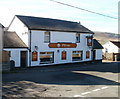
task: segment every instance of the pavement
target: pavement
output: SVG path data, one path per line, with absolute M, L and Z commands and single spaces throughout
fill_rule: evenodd
M 119 71 L 118 70 L 119 62 L 104 61 L 103 63 L 91 63 L 93 64 L 88 63 L 84 63 L 80 64 L 81 63 L 71 64 L 66 64 L 50 66 L 42 67 L 38 67 L 23 69 L 19 69 L 14 71 L 10 73 L 4 73 L 3 76 L 3 97 L 119 97 L 118 94 L 119 93 L 118 89 L 118 85 L 120 82 L 120 81 L 118 78 Z

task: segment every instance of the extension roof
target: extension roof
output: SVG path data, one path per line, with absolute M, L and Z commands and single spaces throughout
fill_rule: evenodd
M 95 39 L 93 39 L 93 49 L 103 49 L 103 46 Z
M 22 21 L 28 28 L 30 30 L 41 30 L 56 31 L 60 31 L 64 32 L 62 31 L 69 32 L 75 32 L 84 33 L 88 33 L 92 34 L 91 33 L 93 34 L 93 32 L 85 27 L 79 23 L 75 22 L 62 20 L 56 19 L 46 18 L 38 17 L 28 16 L 16 15 L 16 17 Z
M 26 44 L 25 44 L 15 32 L 11 32 L 5 31 L 3 37 L 4 35 L 3 39 L 4 37 L 4 48 L 27 48 Z

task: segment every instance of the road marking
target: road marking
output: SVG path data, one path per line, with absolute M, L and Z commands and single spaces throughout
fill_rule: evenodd
M 91 90 L 94 91 L 98 91 L 102 89 L 94 89 L 96 90 Z
M 83 95 L 91 93 L 92 92 L 83 92 L 85 93 L 80 93 Z
M 103 87 L 99 89 L 94 89 L 94 90 L 87 92 L 81 93 L 81 95 L 74 95 L 74 97 L 86 97 L 82 95 L 84 95 L 92 93 L 92 91 L 94 91 L 94 92 L 102 90 L 108 88 L 106 85 L 105 87 Z
M 84 97 L 86 96 L 78 95 L 74 95 L 74 97 Z
M 104 87 L 100 88 L 102 89 L 105 89 L 109 87 L 106 86 Z

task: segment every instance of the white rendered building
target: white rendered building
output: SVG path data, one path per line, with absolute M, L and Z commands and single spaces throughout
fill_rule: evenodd
M 97 49 L 94 50 L 97 50 L 95 56 L 93 56 L 94 49 L 93 47 L 93 35 L 94 33 L 79 23 L 75 22 L 68 21 L 55 19 L 26 16 L 16 15 L 13 19 L 9 26 L 8 31 L 14 31 L 19 38 L 19 40 L 21 44 L 17 47 L 14 48 L 10 47 L 4 49 L 11 52 L 11 56 L 10 59 L 15 61 L 15 67 L 21 67 L 28 66 L 26 67 L 33 66 L 38 66 L 49 65 L 58 64 L 69 63 L 82 62 L 93 61 L 93 57 L 95 61 L 96 60 L 101 61 L 102 59 L 102 53 L 101 49 L 103 48 Z

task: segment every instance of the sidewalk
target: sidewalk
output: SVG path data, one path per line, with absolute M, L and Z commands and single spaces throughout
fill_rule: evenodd
M 108 60 L 102 60 L 102 62 L 120 62 L 120 61 L 116 61 Z
M 11 73 L 24 72 L 29 72 L 33 71 L 36 72 L 34 71 L 44 72 L 48 72 L 51 71 L 49 72 L 53 71 L 57 71 L 62 70 L 62 71 L 66 70 L 75 69 L 82 68 L 86 68 L 86 66 L 91 66 L 99 64 L 103 64 L 101 63 L 95 63 L 87 62 L 89 63 L 84 62 L 82 63 L 78 62 L 80 63 L 74 63 L 60 64 L 52 65 L 40 66 L 36 66 L 24 68 L 15 68 L 15 69 L 11 71 Z
M 42 72 L 46 72 L 57 71 L 61 70 L 61 71 L 73 69 L 86 68 L 90 66 L 93 66 L 101 64 L 104 64 L 117 63 L 114 61 L 103 60 L 102 63 L 96 62 L 86 62 L 88 63 L 84 62 L 74 63 L 60 64 L 53 65 L 39 66 L 35 66 L 24 68 L 16 68 L 13 70 L 9 72 L 2 72 L 5 73 L 13 73 L 28 72 L 34 72 L 32 71 L 37 72 L 35 71 Z

